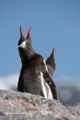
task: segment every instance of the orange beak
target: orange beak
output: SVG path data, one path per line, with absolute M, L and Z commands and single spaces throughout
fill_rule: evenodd
M 31 28 L 30 28 L 27 35 L 26 40 L 29 40 L 31 33 Z
M 52 53 L 54 54 L 55 53 L 55 49 L 53 49 Z
M 24 36 L 22 30 L 21 26 L 20 25 L 20 30 L 21 36 Z

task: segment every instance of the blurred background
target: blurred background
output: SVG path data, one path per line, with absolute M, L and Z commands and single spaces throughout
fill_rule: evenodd
M 19 55 L 17 46 L 20 36 L 20 29 L 19 31 L 20 26 L 22 26 L 23 32 L 25 37 L 26 37 L 29 29 L 31 26 L 32 30 L 31 35 L 32 39 L 32 43 L 34 50 L 38 52 L 40 54 L 46 59 L 48 58 L 51 53 L 53 48 L 55 48 L 55 52 L 56 68 L 53 79 L 56 84 L 58 91 L 58 95 L 60 100 L 64 105 L 79 106 L 80 106 L 80 0 L 39 0 L 20 0 L 0 0 L 0 89 L 15 90 L 16 90 L 19 75 L 21 67 L 21 61 Z

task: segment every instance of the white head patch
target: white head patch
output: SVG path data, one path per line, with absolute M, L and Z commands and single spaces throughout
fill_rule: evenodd
M 26 41 L 23 41 L 19 46 L 18 44 L 18 48 L 22 47 L 20 48 L 25 48 L 26 46 Z

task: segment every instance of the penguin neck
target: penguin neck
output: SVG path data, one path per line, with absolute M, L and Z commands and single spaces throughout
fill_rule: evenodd
M 24 49 L 19 49 L 19 53 L 21 58 L 22 65 L 26 63 L 28 62 L 26 61 L 29 61 L 36 53 L 32 47 L 30 46 Z

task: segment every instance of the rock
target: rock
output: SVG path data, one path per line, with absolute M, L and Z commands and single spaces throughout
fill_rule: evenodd
M 66 107 L 61 104 L 58 100 L 53 100 L 45 99 L 45 98 L 38 95 L 34 95 L 27 93 L 22 93 L 15 91 L 0 90 L 0 120 L 80 120 L 80 108 L 78 107 Z

